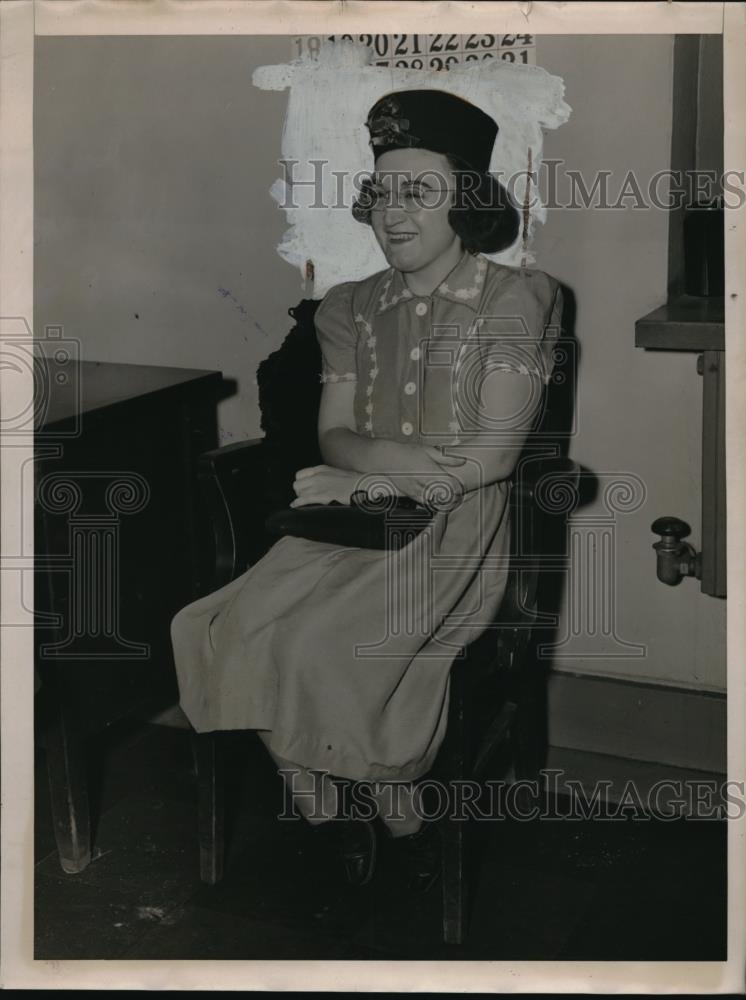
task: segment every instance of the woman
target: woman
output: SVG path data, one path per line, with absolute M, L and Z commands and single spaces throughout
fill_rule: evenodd
M 552 367 L 552 337 L 560 324 L 561 294 L 557 281 L 541 272 L 496 265 L 479 254 L 508 248 L 518 236 L 518 214 L 501 185 L 487 172 L 498 127 L 482 110 L 444 91 L 418 90 L 390 94 L 375 103 L 367 119 L 376 171 L 353 209 L 357 220 L 370 224 L 390 267 L 366 279 L 334 286 L 318 308 L 315 321 L 323 359 L 323 387 L 318 427 L 324 465 L 297 471 L 294 504 L 349 502 L 352 492 L 371 483 L 421 501 L 447 494 L 426 530 L 398 552 L 348 548 L 291 537 L 282 537 L 260 561 L 229 585 L 180 611 L 171 625 L 182 707 L 196 730 L 256 729 L 291 787 L 295 803 L 310 822 L 338 837 L 350 880 L 359 884 L 371 878 L 375 861 L 375 829 L 369 821 L 324 822 L 342 813 L 339 778 L 364 784 L 388 831 L 431 860 L 417 871 L 430 885 L 434 854 L 416 807 L 414 782 L 429 770 L 443 738 L 447 716 L 449 671 L 455 657 L 493 621 L 505 588 L 509 539 L 508 480 L 535 417 Z

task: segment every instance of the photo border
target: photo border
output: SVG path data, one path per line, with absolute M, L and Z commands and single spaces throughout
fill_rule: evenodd
M 746 7 L 740 3 L 474 3 L 314 2 L 193 0 L 6 0 L 0 4 L 0 231 L 0 316 L 25 317 L 33 330 L 33 60 L 35 35 L 158 35 L 301 34 L 414 31 L 530 31 L 534 34 L 724 34 L 725 169 L 742 169 L 746 159 Z M 199 961 L 33 960 L 33 629 L 4 628 L 0 637 L 2 724 L 2 797 L 1 966 L 0 983 L 3 987 L 330 990 L 465 992 L 617 992 L 739 993 L 744 992 L 746 860 L 746 818 L 728 821 L 728 962 L 625 962 Z M 728 211 L 726 231 L 726 439 L 728 527 L 728 778 L 744 781 L 746 753 L 746 675 L 742 667 L 746 650 L 746 520 L 738 514 L 746 508 L 746 450 L 735 429 L 746 428 L 746 207 Z M 33 442 L 21 438 L 3 441 L 0 453 L 2 488 L 0 535 L 3 559 L 19 553 L 21 518 L 33 515 L 18 508 L 15 467 L 32 456 Z M 26 391 L 0 371 L 0 402 L 3 414 L 12 413 Z M 15 595 L 6 585 L 0 593 L 4 622 L 20 614 Z

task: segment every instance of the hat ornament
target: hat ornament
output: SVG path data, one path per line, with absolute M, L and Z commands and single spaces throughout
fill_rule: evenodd
M 367 125 L 371 135 L 371 144 L 374 146 L 399 144 L 409 146 L 415 146 L 421 139 L 409 132 L 410 120 L 402 117 L 400 105 L 393 98 L 388 98 L 379 104 L 375 109 L 375 115 L 371 115 L 368 120 Z

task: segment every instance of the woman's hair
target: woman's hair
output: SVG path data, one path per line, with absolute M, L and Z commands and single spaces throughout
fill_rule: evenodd
M 449 212 L 449 224 L 461 240 L 465 250 L 474 254 L 479 252 L 496 253 L 508 248 L 516 241 L 520 226 L 520 215 L 506 188 L 493 177 L 475 170 L 457 156 L 447 154 L 446 158 L 455 175 L 456 189 L 453 205 Z M 370 225 L 372 182 L 368 180 L 362 183 L 359 197 L 352 203 L 352 216 L 359 222 Z

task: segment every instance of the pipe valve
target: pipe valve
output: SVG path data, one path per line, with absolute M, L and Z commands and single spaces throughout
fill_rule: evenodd
M 659 580 L 671 586 L 677 585 L 685 575 L 701 579 L 701 553 L 697 553 L 691 545 L 683 540 L 691 531 L 687 523 L 675 517 L 663 516 L 653 522 L 651 530 L 660 536 L 660 540 L 652 545 L 657 554 L 657 575 Z

